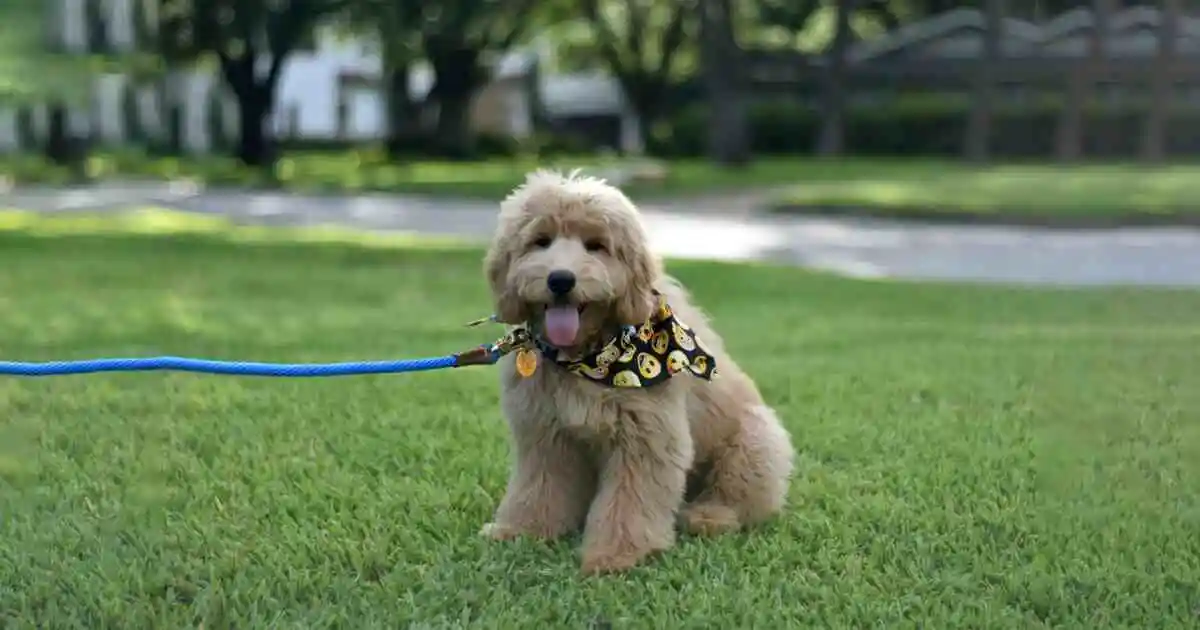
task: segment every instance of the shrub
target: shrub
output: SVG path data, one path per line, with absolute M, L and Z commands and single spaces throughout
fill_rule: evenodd
M 561 132 L 538 131 L 529 137 L 521 141 L 519 145 L 519 153 L 526 156 L 540 158 L 552 158 L 573 155 L 585 154 L 596 149 L 592 144 L 578 134 L 565 131 Z
M 512 137 L 494 133 L 479 133 L 476 137 L 474 143 L 474 153 L 481 158 L 503 158 L 516 156 L 519 151 L 519 142 Z
M 140 144 L 147 141 L 147 135 L 143 125 L 139 103 L 137 85 L 127 80 L 122 87 L 121 109 L 125 136 L 128 142 L 132 144 Z
M 206 127 L 211 143 L 211 150 L 218 153 L 226 153 L 231 146 L 226 133 L 224 102 L 218 90 L 213 90 L 208 94 Z
M 36 131 L 35 119 L 35 115 L 33 107 L 28 105 L 23 105 L 17 111 L 17 118 L 16 122 L 17 132 L 17 143 L 20 150 L 33 150 L 39 143 Z
M 871 156 L 959 156 L 969 117 L 969 102 L 963 98 L 919 96 L 904 98 L 891 103 L 868 106 L 860 104 L 847 109 L 844 125 L 848 154 Z M 992 148 L 998 156 L 1016 158 L 1052 156 L 1062 103 L 1048 99 L 1019 105 L 1003 105 L 994 110 Z M 802 154 L 812 152 L 820 125 L 820 112 L 813 106 L 785 101 L 765 101 L 750 106 L 749 120 L 752 150 L 759 154 Z M 1107 158 L 1135 156 L 1145 112 L 1137 107 L 1094 106 L 1084 110 L 1084 151 L 1087 156 Z M 704 106 L 696 105 L 683 109 L 657 130 L 649 145 L 651 152 L 664 157 L 696 157 L 704 154 L 707 143 L 708 114 Z M 1194 155 L 1200 152 L 1200 112 L 1181 110 L 1173 113 L 1168 124 L 1168 148 L 1174 155 Z

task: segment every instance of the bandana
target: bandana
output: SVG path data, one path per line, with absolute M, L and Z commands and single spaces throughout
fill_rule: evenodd
M 577 359 L 563 358 L 557 349 L 536 338 L 534 343 L 545 357 L 583 378 L 612 387 L 627 388 L 650 387 L 664 382 L 674 374 L 685 371 L 705 380 L 711 380 L 717 373 L 715 358 L 703 348 L 692 329 L 678 319 L 661 294 L 655 293 L 658 303 L 652 316 L 640 326 L 629 326 L 597 351 Z

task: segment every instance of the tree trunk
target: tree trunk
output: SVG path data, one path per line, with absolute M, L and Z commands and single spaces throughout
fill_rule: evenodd
M 1071 75 L 1068 79 L 1064 106 L 1057 125 L 1056 144 L 1056 156 L 1060 162 L 1069 163 L 1077 161 L 1081 155 L 1082 130 L 1083 122 L 1083 110 L 1091 90 L 1091 81 L 1086 72 L 1079 72 Z
M 1141 160 L 1146 163 L 1157 163 L 1163 161 L 1166 155 L 1165 136 L 1168 116 L 1174 94 L 1171 67 L 1175 61 L 1175 51 L 1178 25 L 1180 13 L 1178 0 L 1163 0 L 1162 5 L 1161 21 L 1158 31 L 1158 42 L 1157 61 L 1151 71 L 1151 99 L 1144 123 L 1141 147 Z
M 709 127 L 709 151 L 713 161 L 726 166 L 744 166 L 751 160 L 744 85 L 741 80 L 743 68 L 741 53 L 733 32 L 730 0 L 701 0 L 701 57 L 711 116 Z
M 891 32 L 897 29 L 902 25 L 901 20 L 887 0 L 873 0 L 864 4 L 863 9 L 880 20 L 886 32 Z
M 856 0 L 837 0 L 836 5 L 835 35 L 829 54 L 826 59 L 826 69 L 823 84 L 821 110 L 821 122 L 816 149 L 818 155 L 828 157 L 841 155 L 844 150 L 844 137 L 843 122 L 845 106 L 845 77 L 846 57 L 852 34 L 850 26 L 850 17 L 855 8 Z
M 535 55 L 529 70 L 525 75 L 522 90 L 528 102 L 532 131 L 535 136 L 550 126 L 550 120 L 544 104 L 541 92 L 541 81 L 543 74 L 542 61 Z
M 968 160 L 983 163 L 989 160 L 993 122 L 992 107 L 995 96 L 995 72 L 1001 57 L 1000 43 L 1002 39 L 1003 19 L 1003 0 L 985 0 L 985 24 L 983 49 L 976 73 L 972 92 L 973 100 L 967 126 L 965 142 L 965 153 Z
M 47 138 L 45 146 L 45 156 L 54 163 L 68 168 L 73 180 L 82 181 L 87 179 L 86 164 L 88 145 L 85 139 L 75 136 L 70 129 L 70 112 L 67 104 L 56 100 L 48 104 L 47 117 Z
M 173 134 L 173 113 L 177 108 L 178 84 L 182 82 L 180 75 L 180 71 L 169 66 L 167 70 L 154 85 L 157 122 L 152 144 L 155 153 L 166 155 L 180 155 L 183 147 L 177 142 L 181 139 Z
M 51 101 L 47 106 L 47 134 L 45 144 L 45 154 L 48 159 L 56 164 L 65 165 L 70 163 L 71 152 L 69 148 L 70 140 L 68 113 L 67 107 L 61 101 Z
M 409 63 L 392 64 L 386 69 L 384 78 L 387 109 L 387 129 L 386 148 L 389 159 L 397 160 L 419 149 L 420 127 L 419 109 L 411 97 L 408 87 Z
M 239 137 L 235 155 L 244 165 L 263 168 L 273 166 L 274 157 L 269 134 L 266 125 L 272 106 L 272 93 L 263 86 L 257 85 L 250 89 L 238 92 L 239 118 Z
M 1063 162 L 1073 162 L 1083 156 L 1083 134 L 1085 109 L 1094 91 L 1096 73 L 1101 67 L 1103 63 L 1109 35 L 1108 18 L 1111 12 L 1111 0 L 1093 0 L 1093 10 L 1094 20 L 1093 31 L 1089 40 L 1088 61 L 1081 72 L 1073 74 L 1068 80 L 1066 103 L 1059 122 L 1056 143 L 1058 159 Z
M 440 155 L 446 158 L 456 160 L 466 160 L 474 157 L 474 134 L 471 128 L 470 113 L 471 93 L 443 93 L 438 100 L 436 143 Z
M 639 144 L 641 148 L 640 155 L 651 155 L 655 153 L 654 148 L 662 146 L 657 144 L 654 139 L 654 128 L 657 122 L 657 116 L 650 108 L 640 107 L 636 105 L 634 107 L 637 124 L 637 129 Z
M 224 56 L 220 57 L 223 77 L 236 98 L 239 112 L 239 136 L 234 156 L 246 166 L 257 167 L 269 170 L 274 166 L 275 156 L 267 123 L 274 106 L 274 98 L 278 73 L 275 65 L 265 78 L 259 80 L 255 68 L 259 57 L 252 52 L 246 52 L 241 57 L 233 58 Z
M 470 105 L 476 89 L 483 81 L 485 75 L 479 65 L 480 51 L 456 43 L 447 45 L 443 42 L 427 42 L 426 52 L 434 71 L 434 83 L 428 96 L 438 108 L 435 145 L 439 153 L 451 159 L 468 159 L 474 155 L 474 136 L 470 121 Z
M 662 91 L 653 79 L 641 73 L 625 73 L 618 76 L 618 80 L 627 102 L 632 109 L 637 119 L 637 128 L 643 150 L 651 153 L 656 146 L 653 136 L 655 126 L 660 121 L 665 109 L 662 99 Z

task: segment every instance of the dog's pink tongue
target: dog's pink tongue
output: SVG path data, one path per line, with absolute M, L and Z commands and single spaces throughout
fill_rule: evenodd
M 575 306 L 569 305 L 565 306 L 554 306 L 548 307 L 545 313 L 545 332 L 550 342 L 555 346 L 568 347 L 574 344 L 579 327 L 579 313 Z

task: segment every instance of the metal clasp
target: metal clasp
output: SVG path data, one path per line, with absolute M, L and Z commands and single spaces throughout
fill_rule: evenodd
M 532 338 L 528 332 L 522 328 L 517 328 L 498 340 L 492 347 L 492 351 L 501 355 L 505 355 L 532 342 Z

